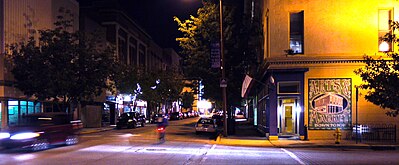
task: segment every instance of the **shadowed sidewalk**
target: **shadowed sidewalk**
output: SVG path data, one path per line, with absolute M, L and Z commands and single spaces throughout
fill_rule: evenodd
M 337 148 L 360 149 L 364 149 L 387 150 L 399 150 L 399 145 L 397 144 L 386 145 L 382 144 L 374 144 L 356 143 L 356 141 L 350 140 L 341 140 L 340 144 L 335 144 L 335 140 L 306 140 L 308 141 L 298 140 L 283 139 L 273 140 L 269 140 L 258 132 L 255 126 L 247 121 L 241 121 L 235 123 L 235 133 L 226 137 L 219 136 L 213 144 L 227 145 L 240 146 L 265 147 L 291 148 Z

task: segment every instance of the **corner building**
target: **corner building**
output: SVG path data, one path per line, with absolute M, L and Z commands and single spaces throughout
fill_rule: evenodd
M 251 89 L 251 93 L 254 104 L 255 122 L 256 127 L 272 140 L 284 137 L 295 137 L 303 139 L 307 131 L 308 139 L 334 139 L 334 131 L 337 127 L 343 130 L 343 139 L 352 136 L 352 129 L 356 122 L 356 113 L 358 120 L 358 124 L 386 124 L 399 125 L 397 118 L 387 116 L 385 110 L 365 100 L 366 90 L 359 90 L 356 95 L 356 86 L 362 83 L 361 78 L 353 71 L 364 66 L 363 55 L 382 56 L 387 56 L 379 49 L 382 44 L 378 38 L 389 32 L 389 20 L 399 21 L 399 2 L 395 0 L 371 0 L 367 1 L 357 0 L 262 0 L 263 12 L 264 49 L 263 58 L 266 71 L 256 78 L 265 84 L 255 83 Z M 385 43 L 390 51 L 398 51 L 397 46 L 390 43 Z M 398 128 L 395 133 L 398 135 Z

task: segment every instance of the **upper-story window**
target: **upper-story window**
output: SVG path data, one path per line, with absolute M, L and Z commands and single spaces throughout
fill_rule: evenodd
M 290 49 L 292 49 L 294 54 L 304 54 L 304 11 L 299 11 L 301 12 L 290 13 Z
M 135 38 L 131 37 L 130 36 L 129 43 L 129 62 L 130 60 L 129 64 L 132 65 L 137 65 L 137 40 Z
M 119 62 L 120 62 L 124 64 L 127 64 L 127 33 L 121 29 L 119 29 L 118 32 L 118 46 Z
M 142 66 L 146 66 L 146 58 L 145 60 L 146 56 L 146 49 L 144 45 L 140 44 L 139 45 L 139 65 Z
M 392 10 L 390 9 L 380 9 L 378 12 L 378 38 L 379 36 L 378 42 L 379 40 L 378 45 L 379 51 L 384 52 L 392 51 L 392 42 L 388 41 L 383 41 L 382 39 L 387 33 L 392 34 L 392 32 L 390 28 L 389 21 L 392 20 Z

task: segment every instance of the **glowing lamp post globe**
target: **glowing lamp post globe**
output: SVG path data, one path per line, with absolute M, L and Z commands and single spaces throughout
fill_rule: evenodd
M 384 52 L 388 52 L 390 49 L 390 45 L 385 41 L 381 42 L 381 44 L 379 46 L 379 51 Z
M 198 101 L 197 106 L 197 107 L 200 111 L 201 112 L 205 114 L 206 115 L 210 114 L 209 113 L 208 109 L 209 110 L 211 108 L 212 108 L 211 102 L 204 100 L 200 100 L 202 101 Z

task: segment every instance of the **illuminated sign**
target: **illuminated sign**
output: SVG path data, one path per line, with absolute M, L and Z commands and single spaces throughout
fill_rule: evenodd
M 350 78 L 337 78 L 335 79 L 308 79 L 309 89 L 308 99 L 309 103 L 309 115 L 308 128 L 315 130 L 329 130 L 337 128 L 346 129 L 351 129 L 351 109 L 352 105 L 351 100 L 352 86 Z

